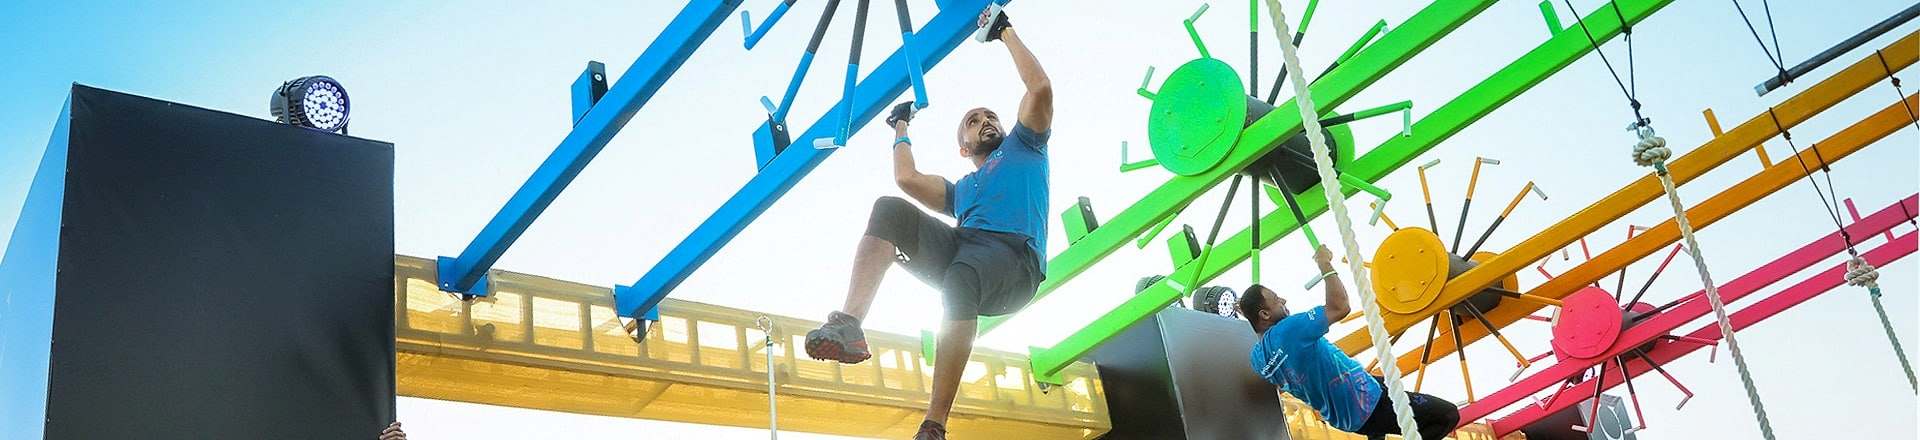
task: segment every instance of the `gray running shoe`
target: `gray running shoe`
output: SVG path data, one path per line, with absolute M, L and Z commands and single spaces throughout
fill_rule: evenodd
M 928 420 L 924 420 L 913 440 L 946 440 L 946 430 L 944 426 L 938 423 Z
M 804 349 L 811 358 L 819 360 L 833 360 L 847 364 L 856 364 L 872 357 L 858 319 L 850 315 L 836 311 L 829 316 L 828 322 L 820 328 L 807 332 Z

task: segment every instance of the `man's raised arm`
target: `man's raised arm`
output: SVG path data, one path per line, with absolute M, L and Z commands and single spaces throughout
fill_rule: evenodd
M 1326 299 L 1324 307 L 1327 318 L 1330 322 L 1337 322 L 1352 312 L 1347 292 L 1332 263 L 1332 253 L 1326 246 L 1321 246 L 1314 255 L 1314 259 L 1324 278 Z
M 948 199 L 948 181 L 940 176 L 921 173 L 917 169 L 906 133 L 912 110 L 912 101 L 896 105 L 893 117 L 889 118 L 894 126 L 896 138 L 893 148 L 893 169 L 896 185 L 909 196 L 931 210 L 951 215 Z
M 1036 59 L 1012 27 L 1008 27 L 1001 32 L 1000 36 L 1011 55 L 1014 64 L 1026 89 L 1019 108 L 1018 122 L 1037 133 L 1046 133 L 1050 128 L 1053 112 L 1053 92 L 1050 80 Z

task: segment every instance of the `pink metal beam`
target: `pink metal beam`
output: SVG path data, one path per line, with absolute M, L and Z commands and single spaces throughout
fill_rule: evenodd
M 1856 222 L 1860 220 L 1861 218 L 1858 210 L 1854 203 L 1852 198 L 1844 198 L 1844 203 L 1848 211 L 1851 218 Z M 1885 235 L 1888 240 L 1893 240 L 1895 237 L 1891 231 L 1886 231 Z
M 1534 393 L 1552 387 L 1600 362 L 1608 361 L 1630 349 L 1654 340 L 1709 312 L 1706 302 L 1690 300 L 1703 294 L 1696 291 L 1685 303 L 1645 320 L 1624 332 L 1611 349 L 1587 361 L 1564 360 L 1528 376 L 1461 409 L 1461 426 L 1489 416 L 1494 412 L 1521 401 Z M 1844 244 L 1838 231 L 1822 237 L 1778 259 L 1721 286 L 1721 295 L 1730 303 L 1809 267 L 1844 250 Z M 1920 209 L 1920 195 L 1911 195 L 1903 200 L 1849 226 L 1847 231 L 1854 236 L 1867 236 L 1889 230 L 1907 219 L 1899 207 L 1904 205 L 1911 209 Z
M 1753 325 L 1842 285 L 1846 268 L 1844 263 L 1829 268 L 1778 293 L 1732 314 L 1729 319 L 1736 331 Z M 1526 406 L 1512 414 L 1488 423 L 1497 437 L 1520 429 L 1549 415 L 1576 404 L 1582 399 L 1566 399 L 1544 406 Z M 1870 263 L 1883 265 L 1912 254 L 1920 244 L 1915 235 L 1920 231 L 1910 231 L 1863 255 Z M 1652 361 L 1665 364 L 1698 350 L 1702 346 L 1695 344 L 1659 343 L 1646 354 Z M 1596 385 L 1606 389 L 1618 385 L 1619 381 L 1608 382 L 1605 377 L 1587 380 L 1565 391 L 1577 396 L 1591 395 Z M 1688 337 L 1718 341 L 1722 336 L 1716 325 L 1709 324 L 1689 334 Z M 1630 362 L 1626 372 L 1631 376 L 1638 376 L 1652 369 L 1644 362 Z M 1662 315 L 1682 313 L 1679 309 Z

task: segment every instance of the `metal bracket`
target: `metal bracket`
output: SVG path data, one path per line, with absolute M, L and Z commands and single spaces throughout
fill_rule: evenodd
M 589 61 L 586 68 L 573 84 L 571 88 L 572 94 L 572 121 L 576 126 L 600 99 L 607 93 L 608 85 L 604 64 L 597 61 Z

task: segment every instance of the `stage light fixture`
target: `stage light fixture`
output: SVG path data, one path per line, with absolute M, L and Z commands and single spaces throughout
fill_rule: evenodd
M 329 77 L 316 75 L 303 77 L 286 82 L 275 91 L 270 101 L 270 113 L 280 122 L 325 131 L 345 134 L 348 126 L 350 103 L 347 93 L 340 83 Z

